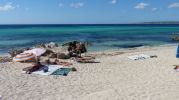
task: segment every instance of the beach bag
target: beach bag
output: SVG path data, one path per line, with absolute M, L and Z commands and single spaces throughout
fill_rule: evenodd
M 179 44 L 176 51 L 176 58 L 179 58 Z
M 48 68 L 49 70 L 48 66 L 44 66 L 43 69 L 44 73 L 48 72 Z

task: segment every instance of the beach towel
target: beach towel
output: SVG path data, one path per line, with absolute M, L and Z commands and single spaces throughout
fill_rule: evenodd
M 44 72 L 43 68 L 44 70 L 44 67 L 40 68 L 38 71 L 32 72 L 33 74 L 46 75 L 50 75 L 57 70 L 63 66 L 55 65 L 45 65 L 45 67 L 48 67 L 48 72 Z
M 128 56 L 129 59 L 134 60 L 141 60 L 146 59 L 151 57 L 148 55 L 143 54 L 139 54 L 139 55 Z
M 67 76 L 68 74 L 71 70 L 70 68 L 62 68 L 58 69 L 54 72 L 50 75 L 60 75 Z
M 63 66 L 57 65 L 43 65 L 45 66 L 36 71 L 32 72 L 32 74 L 45 75 L 50 75 L 54 72 L 60 68 L 64 67 Z M 26 68 L 21 72 L 24 73 L 25 73 L 27 69 L 28 71 L 28 69 L 32 67 L 28 67 Z M 44 72 L 44 68 L 45 70 L 47 66 L 48 67 L 48 71 L 46 72 Z

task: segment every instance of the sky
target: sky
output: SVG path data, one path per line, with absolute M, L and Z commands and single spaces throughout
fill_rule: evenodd
M 0 24 L 112 24 L 133 23 L 140 22 L 161 21 L 179 21 L 179 0 L 0 0 Z

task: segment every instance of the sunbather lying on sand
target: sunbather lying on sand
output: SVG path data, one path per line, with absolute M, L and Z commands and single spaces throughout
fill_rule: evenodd
M 57 60 L 56 58 L 56 61 L 55 61 L 57 65 L 69 66 L 73 64 L 68 62 Z
M 48 59 L 43 63 L 48 64 L 50 64 L 54 65 L 58 64 L 56 65 L 69 66 L 73 64 L 65 61 L 61 61 L 58 59 L 54 59 L 56 60 L 51 61 Z
M 73 60 L 78 62 L 81 63 L 89 63 L 94 62 L 95 57 L 89 56 L 84 56 L 80 57 L 77 57 L 73 58 Z
M 44 66 L 39 62 L 38 62 L 35 64 L 25 72 L 28 74 L 32 74 L 31 73 L 38 70 L 42 67 Z

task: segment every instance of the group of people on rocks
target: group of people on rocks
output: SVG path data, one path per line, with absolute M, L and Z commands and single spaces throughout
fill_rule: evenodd
M 83 53 L 87 52 L 86 45 L 88 44 L 84 42 L 73 41 L 73 42 L 66 43 L 68 44 L 68 52 L 70 57 L 79 56 L 81 56 L 81 53 Z

